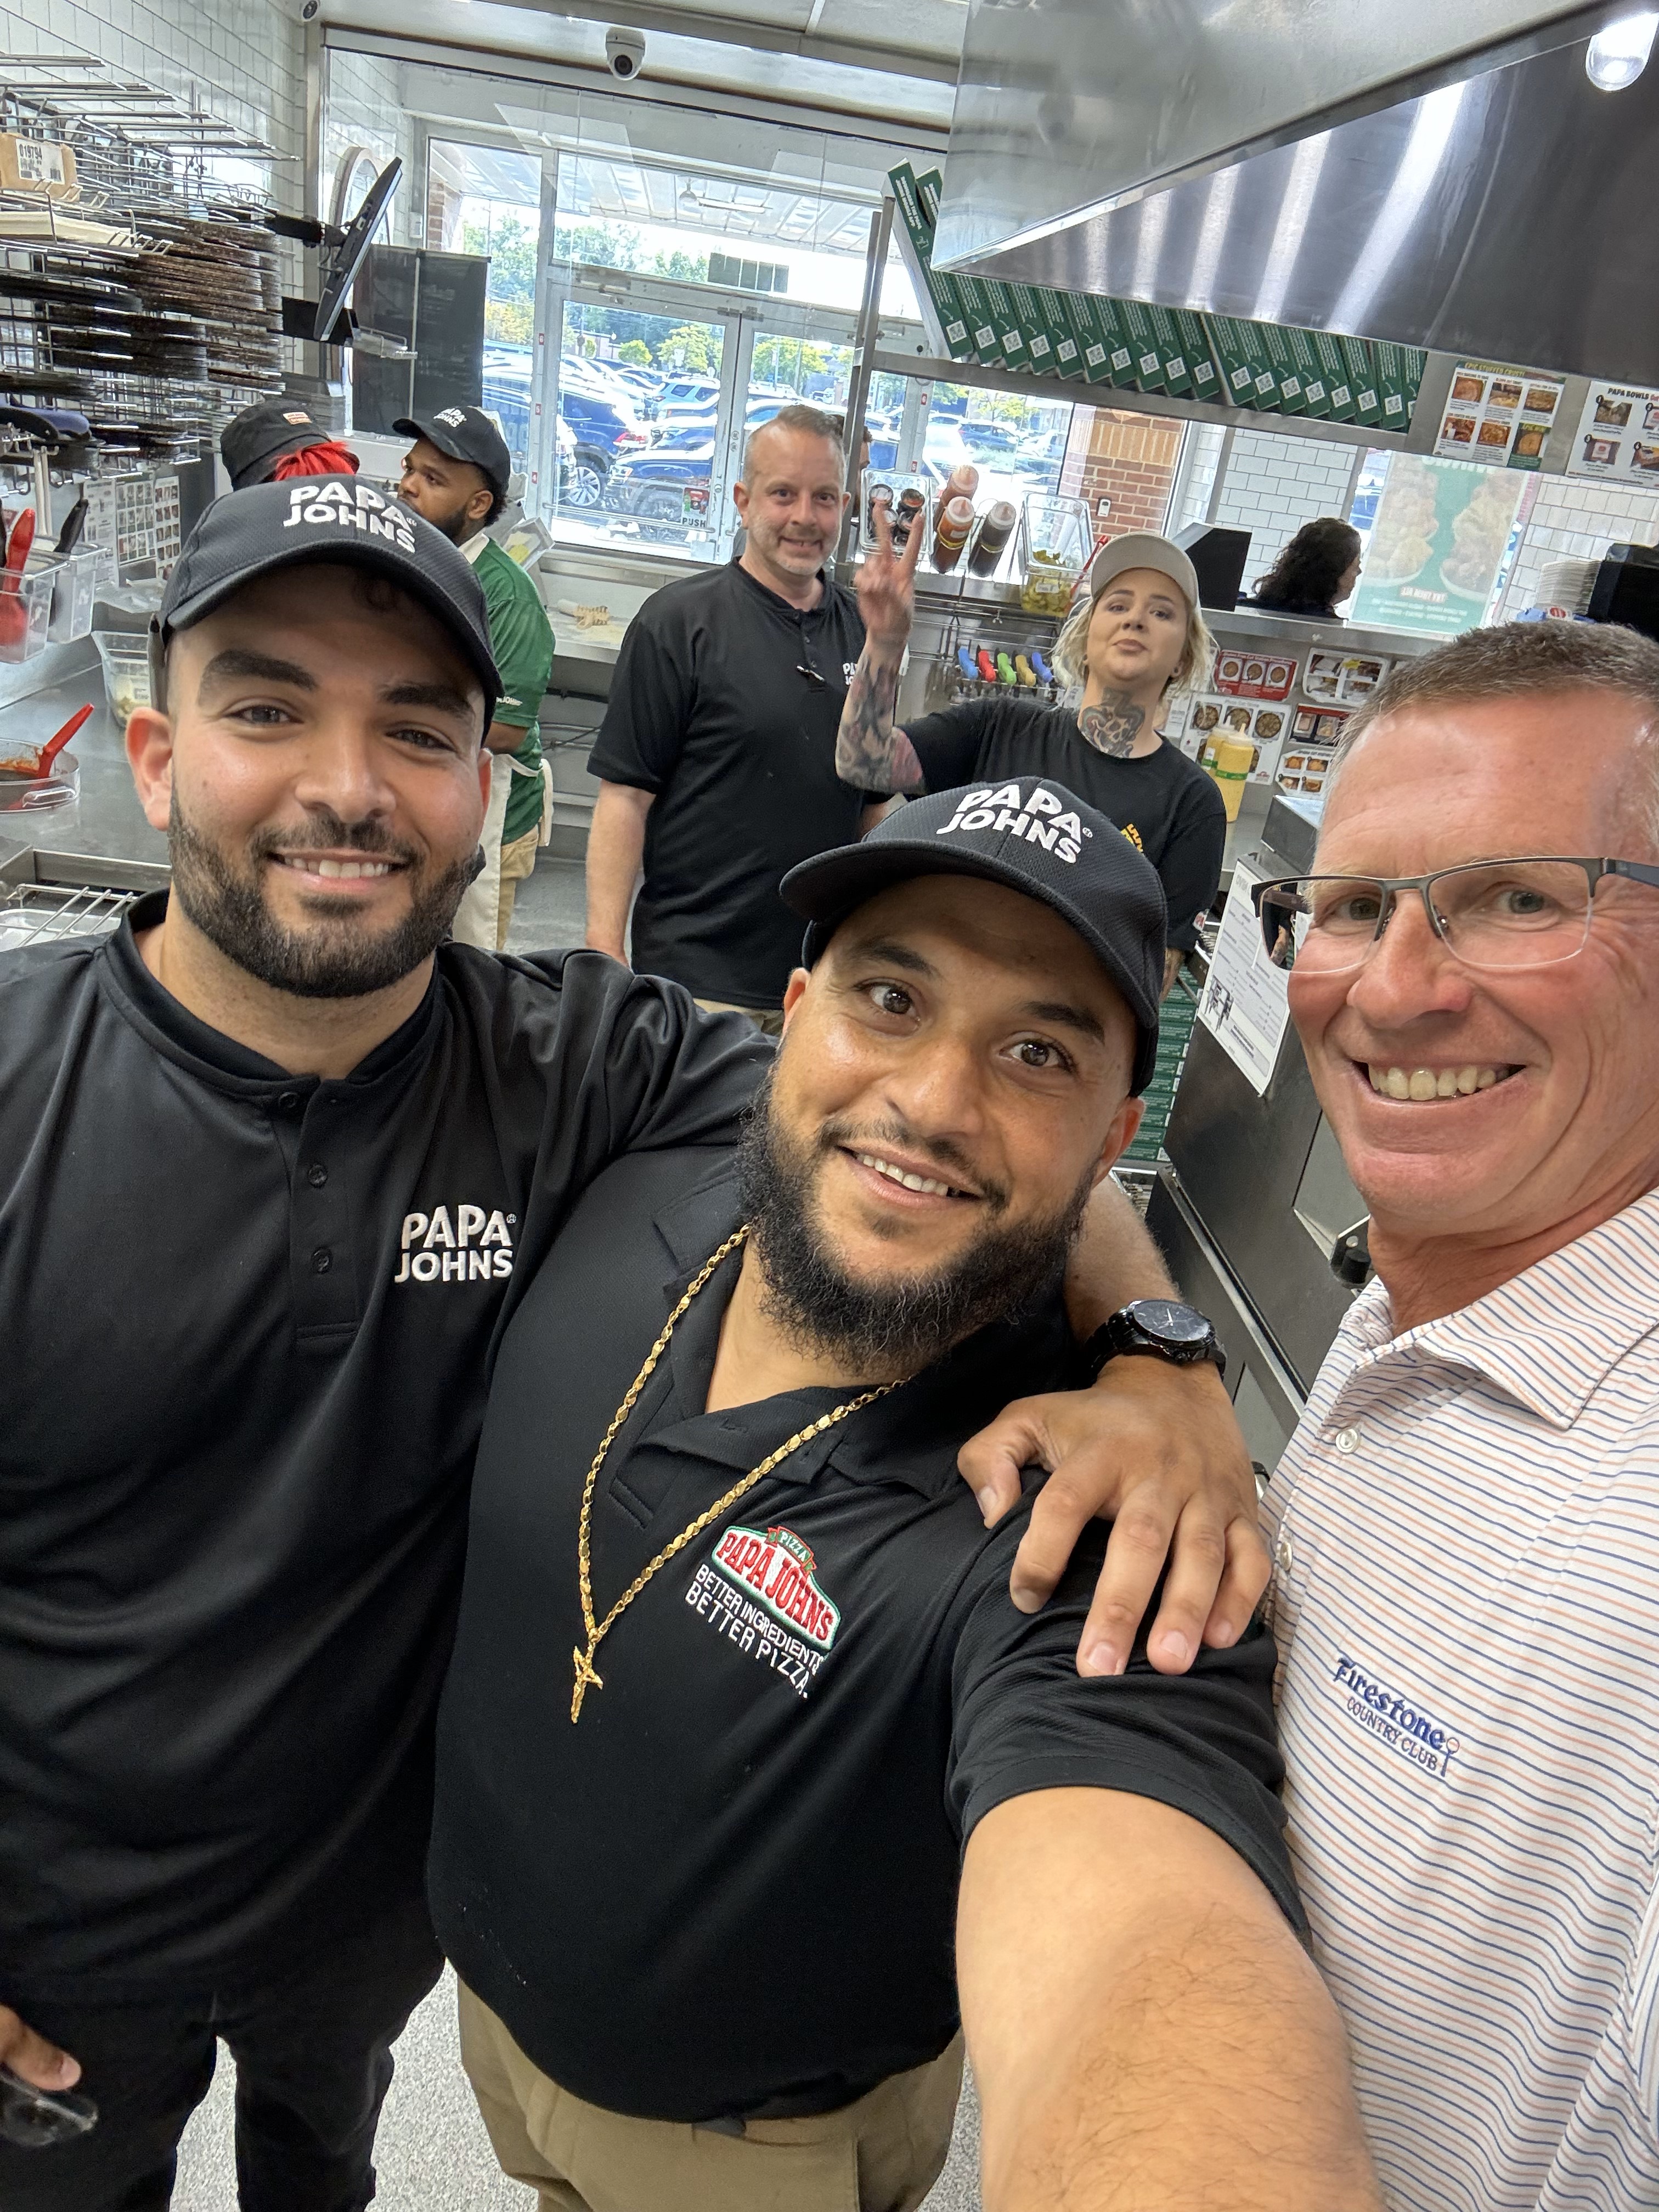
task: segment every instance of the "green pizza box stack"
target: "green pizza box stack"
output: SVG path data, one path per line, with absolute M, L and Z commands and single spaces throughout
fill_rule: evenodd
M 1409 426 L 1426 357 L 1417 349 L 1085 294 L 1063 293 L 1042 286 L 933 270 L 933 256 L 943 179 L 937 169 L 918 175 L 908 162 L 889 172 L 899 213 L 898 240 L 935 352 L 956 360 L 1124 391 L 1200 399 L 1238 408 L 1403 430 Z
M 948 273 L 933 271 L 932 263 L 934 224 L 924 210 L 916 177 L 911 164 L 902 162 L 889 173 L 898 213 L 898 243 L 932 345 L 954 361 L 973 361 L 976 356 L 976 347 L 958 281 Z

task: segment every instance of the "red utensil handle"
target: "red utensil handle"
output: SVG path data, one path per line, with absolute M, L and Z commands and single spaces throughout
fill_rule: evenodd
M 48 741 L 40 752 L 34 773 L 36 780 L 46 776 L 55 757 L 86 722 L 94 711 L 93 703 L 88 703 L 81 708 Z

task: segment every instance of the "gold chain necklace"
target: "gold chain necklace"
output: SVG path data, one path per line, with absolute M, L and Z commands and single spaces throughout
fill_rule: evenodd
M 601 1620 L 596 1620 L 592 1603 L 590 1568 L 592 1504 L 598 1477 L 611 1447 L 671 1340 L 678 1322 L 725 1259 L 746 1242 L 750 1230 L 745 1223 L 724 1243 L 699 1271 L 676 1306 L 614 1416 L 588 1471 L 580 1506 L 578 1551 L 580 1595 L 587 1648 L 573 1647 L 574 1683 L 570 1715 L 573 1724 L 578 1721 L 587 1687 L 601 1688 L 604 1682 L 592 1666 L 596 1650 L 617 1620 L 666 1563 L 800 1446 L 897 1387 L 895 1382 L 878 1386 L 841 1404 L 791 1437 L 690 1523 L 648 1563 Z

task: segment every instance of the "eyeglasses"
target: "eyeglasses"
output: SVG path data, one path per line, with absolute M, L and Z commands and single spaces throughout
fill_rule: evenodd
M 1596 891 L 1602 880 L 1617 876 L 1659 888 L 1659 867 L 1618 859 L 1527 857 L 1478 861 L 1423 876 L 1400 879 L 1337 875 L 1302 877 L 1255 884 L 1250 889 L 1268 957 L 1275 967 L 1340 973 L 1360 967 L 1381 937 L 1402 895 L 1417 892 L 1435 935 L 1467 966 L 1483 970 L 1510 970 L 1551 964 L 1575 957 L 1588 941 Z

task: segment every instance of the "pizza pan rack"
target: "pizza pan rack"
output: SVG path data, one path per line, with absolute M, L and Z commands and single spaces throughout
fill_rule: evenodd
M 264 143 L 90 57 L 9 56 L 0 95 L 0 129 L 69 147 L 75 159 L 75 197 L 55 197 L 45 190 L 0 189 L 0 398 L 85 414 L 102 449 L 118 460 L 188 457 L 230 413 L 282 384 L 281 287 L 276 237 L 257 207 L 222 183 L 211 165 L 226 159 L 270 162 L 281 158 Z

